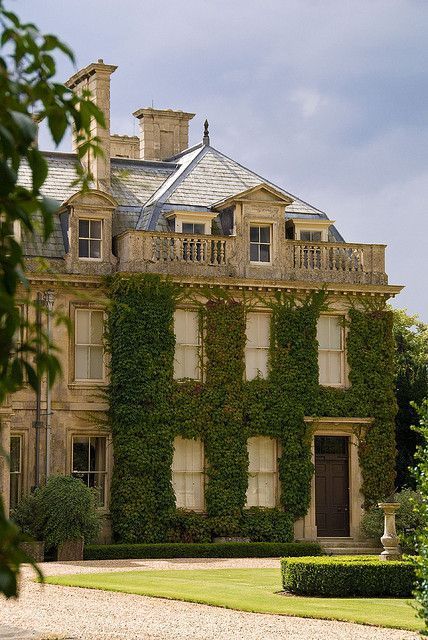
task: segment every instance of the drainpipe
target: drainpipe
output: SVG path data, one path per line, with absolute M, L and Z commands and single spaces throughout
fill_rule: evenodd
M 35 430 L 35 488 L 40 487 L 40 430 L 43 426 L 41 419 L 41 381 L 39 377 L 37 382 L 36 393 L 36 403 L 35 420 L 33 424 Z M 36 302 L 36 329 L 37 335 L 36 358 L 40 355 L 41 327 L 41 314 L 42 294 L 38 291 Z
M 52 413 L 51 408 L 51 388 L 49 376 L 49 371 L 47 371 L 46 388 L 46 447 L 45 470 L 46 483 L 50 475 L 51 439 L 51 417 Z M 54 299 L 54 295 L 53 291 L 49 290 L 43 294 L 43 300 L 47 313 L 47 335 L 48 339 L 47 350 L 47 354 L 49 357 L 49 347 L 51 340 L 51 314 L 53 309 Z

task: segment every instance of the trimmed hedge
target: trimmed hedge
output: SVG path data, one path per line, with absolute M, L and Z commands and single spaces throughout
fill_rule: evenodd
M 377 557 L 349 556 L 347 557 L 333 557 L 281 559 L 282 582 L 284 590 L 301 595 L 331 597 L 397 597 L 404 598 L 411 597 L 415 581 L 415 566 L 409 561 L 380 561 Z
M 184 543 L 136 544 L 92 545 L 85 546 L 84 553 L 84 560 L 125 559 L 176 558 L 233 558 L 256 557 L 267 557 L 316 556 L 322 553 L 320 545 L 316 543 L 269 543 L 265 542 L 255 543 L 227 542 L 229 543 L 188 544 Z

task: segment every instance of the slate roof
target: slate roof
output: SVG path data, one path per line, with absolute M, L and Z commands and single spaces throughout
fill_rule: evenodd
M 293 203 L 285 208 L 285 216 L 290 217 L 327 218 L 326 214 L 229 158 L 214 148 L 201 143 L 164 162 L 155 162 L 117 158 L 111 159 L 111 193 L 119 204 L 113 219 L 113 234 L 116 235 L 129 228 L 145 230 L 167 230 L 168 226 L 164 214 L 175 208 L 194 210 L 209 210 L 217 202 L 264 182 L 293 199 Z M 71 185 L 75 177 L 76 153 L 45 152 L 49 168 L 48 177 L 43 189 L 44 195 L 57 199 L 61 204 L 77 191 Z M 64 256 L 64 246 L 61 226 L 57 218 L 54 232 L 46 244 L 39 237 L 23 239 L 25 255 L 59 258 Z M 19 180 L 23 186 L 31 186 L 31 175 L 28 165 L 20 169 Z M 332 231 L 336 240 L 344 240 L 333 226 Z

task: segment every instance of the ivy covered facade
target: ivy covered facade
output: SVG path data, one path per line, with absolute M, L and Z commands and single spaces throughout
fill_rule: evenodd
M 53 340 L 61 349 L 64 376 L 49 393 L 44 383 L 37 398 L 24 388 L 3 409 L 3 447 L 11 452 L 12 469 L 0 469 L 0 486 L 9 507 L 53 473 L 71 474 L 98 490 L 100 508 L 105 516 L 104 538 L 122 542 L 209 541 L 217 537 L 239 537 L 254 540 L 277 540 L 337 538 L 360 539 L 361 510 L 394 491 L 395 419 L 392 319 L 385 302 L 401 290 L 388 282 L 384 264 L 384 246 L 346 243 L 332 221 L 324 213 L 238 164 L 211 146 L 207 124 L 202 143 L 188 146 L 188 123 L 194 114 L 144 108 L 134 113 L 140 124 L 141 138 L 113 135 L 107 130 L 97 132 L 104 144 L 105 157 L 87 158 L 94 175 L 93 190 L 76 195 L 70 185 L 75 158 L 72 154 L 46 153 L 50 169 L 47 195 L 61 200 L 53 236 L 47 245 L 37 239 L 23 238 L 34 296 L 49 292 L 54 308 L 70 318 L 71 334 L 63 325 L 52 326 Z M 88 85 L 109 122 L 110 75 L 116 68 L 99 61 L 78 72 L 68 82 L 77 91 Z M 48 322 L 48 308 L 40 320 Z

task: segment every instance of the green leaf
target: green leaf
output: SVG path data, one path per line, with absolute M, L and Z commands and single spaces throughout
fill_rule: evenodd
M 37 138 L 37 125 L 30 116 L 24 113 L 17 111 L 13 110 L 9 112 L 11 117 L 19 129 L 21 133 L 23 139 L 26 144 L 30 144 L 34 142 Z
M 65 113 L 61 107 L 53 107 L 49 109 L 47 114 L 48 120 L 48 126 L 53 139 L 56 145 L 59 145 L 62 140 L 67 129 L 68 123 L 67 117 Z
M 32 181 L 33 191 L 37 193 L 46 180 L 48 173 L 48 165 L 46 160 L 41 152 L 37 149 L 34 148 L 29 151 L 28 156 L 27 156 L 32 173 Z

